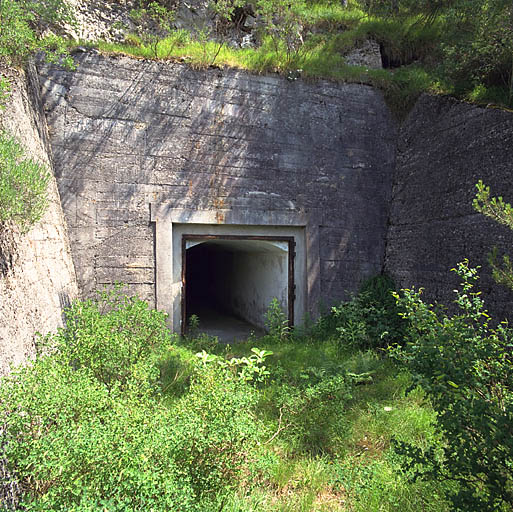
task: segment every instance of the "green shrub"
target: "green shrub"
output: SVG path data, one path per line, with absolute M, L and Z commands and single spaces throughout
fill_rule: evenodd
M 75 302 L 70 308 L 65 311 L 66 327 L 53 334 L 48 335 L 39 342 L 42 349 L 57 351 L 55 357 L 60 359 L 64 364 L 71 364 L 76 369 L 86 369 L 96 379 L 110 389 L 116 387 L 140 386 L 144 387 L 159 380 L 159 372 L 157 362 L 171 343 L 171 336 L 166 326 L 164 313 L 149 308 L 147 303 L 136 298 L 123 295 L 118 287 L 113 290 L 98 292 L 96 300 L 90 299 Z
M 513 206 L 509 203 L 504 201 L 503 196 L 495 197 L 490 197 L 490 187 L 484 185 L 481 179 L 476 185 L 477 191 L 475 199 L 473 201 L 473 206 L 475 210 L 503 225 L 513 230 Z M 489 255 L 488 260 L 493 272 L 492 274 L 495 281 L 500 284 L 504 285 L 513 290 L 513 266 L 509 255 L 503 255 L 503 259 L 502 264 L 498 262 L 497 248 L 495 247 Z
M 19 480 L 25 495 L 23 502 L 24 510 L 40 512 L 66 510 L 84 511 L 104 509 L 111 511 L 146 510 L 179 510 L 200 512 L 194 492 L 190 486 L 188 476 L 176 464 L 179 438 L 176 434 L 175 423 L 168 410 L 154 400 L 108 389 L 84 368 L 76 370 L 49 355 L 16 372 L 2 383 L 0 394 L 0 412 L 7 417 L 5 456 Z
M 41 218 L 47 207 L 47 191 L 50 175 L 46 168 L 32 159 L 26 157 L 22 146 L 12 137 L 5 132 L 0 132 L 0 222 L 14 221 L 22 231 L 26 231 Z
M 258 391 L 243 378 L 234 378 L 229 368 L 204 364 L 197 358 L 192 359 L 185 349 L 171 346 L 164 314 L 150 309 L 140 300 L 123 296 L 115 290 L 100 293 L 97 301 L 89 300 L 74 303 L 66 313 L 67 326 L 41 340 L 40 353 L 35 361 L 4 378 L 0 386 L 0 416 L 5 422 L 1 457 L 7 459 L 9 472 L 17 477 L 23 492 L 22 507 L 28 511 L 79 511 L 107 510 L 111 512 L 140 510 L 198 512 L 217 511 L 226 494 L 237 485 L 245 471 L 252 451 L 267 432 L 255 416 Z M 188 384 L 182 383 L 172 396 L 164 396 L 156 384 L 168 384 L 168 376 L 158 374 L 170 363 L 170 355 L 181 360 Z
M 286 70 L 293 62 L 297 60 L 301 53 L 303 44 L 301 16 L 301 12 L 305 7 L 305 0 L 295 0 L 295 2 L 291 2 L 287 0 L 256 0 L 255 4 L 256 6 L 255 11 L 261 18 L 263 22 L 262 32 L 272 40 L 276 53 L 280 53 L 282 46 L 286 54 L 285 65 Z
M 352 346 L 362 349 L 386 347 L 390 344 L 399 342 L 403 336 L 404 320 L 399 315 L 399 311 L 392 293 L 396 286 L 389 276 L 379 275 L 369 279 L 363 283 L 357 296 L 352 300 L 332 309 L 332 321 L 338 334 L 341 346 Z
M 503 324 L 493 328 L 479 293 L 473 290 L 478 273 L 464 261 L 455 269 L 462 280 L 461 289 L 457 291 L 456 303 L 461 312 L 449 318 L 445 312 L 423 302 L 418 291 L 404 290 L 398 300 L 409 323 L 407 342 L 403 349 L 395 351 L 395 356 L 406 364 L 413 377 L 414 385 L 420 385 L 429 395 L 438 417 L 438 426 L 446 441 L 441 448 L 443 464 L 434 454 L 433 449 L 424 452 L 417 447 L 407 443 L 397 443 L 397 450 L 411 459 L 411 467 L 422 465 L 416 472 L 417 476 L 430 476 L 440 479 L 456 481 L 459 485 L 452 495 L 455 510 L 497 511 L 513 505 L 513 438 L 512 434 L 513 410 L 513 366 L 511 355 L 513 331 Z
M 29 23 L 31 18 L 24 10 L 20 3 L 10 0 L 0 2 L 0 20 L 2 28 L 0 32 L 0 56 L 11 60 L 18 61 L 23 59 L 37 48 L 37 38 Z
M 161 41 L 168 36 L 171 31 L 171 23 L 173 22 L 175 15 L 174 9 L 170 9 L 165 5 L 156 1 L 149 1 L 147 2 L 141 2 L 141 7 L 134 9 L 130 12 L 130 17 L 135 24 L 137 29 L 137 34 L 128 36 L 128 43 L 138 45 L 142 43 L 146 46 L 151 49 L 153 58 L 158 58 L 159 54 L 159 46 Z
M 0 5 L 0 24 L 2 28 L 0 32 L 0 56 L 15 64 L 21 64 L 29 56 L 39 50 L 43 50 L 55 60 L 59 57 L 64 57 L 64 62 L 68 67 L 72 67 L 72 61 L 64 44 L 63 39 L 54 35 L 42 35 L 46 28 L 54 29 L 65 24 L 75 22 L 70 8 L 64 0 L 45 0 L 41 1 L 29 0 L 1 0 Z
M 214 365 L 199 366 L 192 380 L 189 393 L 183 396 L 171 409 L 175 419 L 176 430 L 180 440 L 180 450 L 177 462 L 180 468 L 190 476 L 191 485 L 204 503 L 214 503 L 236 487 L 247 468 L 248 459 L 252 451 L 265 436 L 266 430 L 256 417 L 255 412 L 258 396 L 256 389 L 242 379 L 232 379 L 228 370 Z

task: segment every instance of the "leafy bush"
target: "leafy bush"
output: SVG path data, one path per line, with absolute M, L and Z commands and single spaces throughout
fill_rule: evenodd
M 497 86 L 507 92 L 507 104 L 511 105 L 513 98 L 513 61 L 511 57 L 513 53 L 513 6 L 510 1 L 500 0 L 453 0 L 451 7 L 445 14 L 447 31 L 441 45 L 444 55 L 442 70 L 456 82 L 457 87 L 463 90 L 458 92 L 472 90 L 475 85 L 481 84 L 486 87 Z
M 40 35 L 48 28 L 52 29 L 57 28 L 64 24 L 74 23 L 74 18 L 72 8 L 68 3 L 63 0 L 19 0 L 19 3 L 23 10 L 26 19 L 35 31 L 37 35 Z
M 47 207 L 47 188 L 50 177 L 48 170 L 42 165 L 30 158 L 26 158 L 22 146 L 12 137 L 5 132 L 0 132 L 0 222 L 12 221 L 18 224 L 22 231 L 26 231 L 41 218 Z
M 460 484 L 452 496 L 455 510 L 501 510 L 504 505 L 513 506 L 513 438 L 512 434 L 513 408 L 513 363 L 511 357 L 513 342 L 513 331 L 503 324 L 493 329 L 479 292 L 472 291 L 478 276 L 476 270 L 469 267 L 466 260 L 455 269 L 462 280 L 461 289 L 457 291 L 456 303 L 460 310 L 459 314 L 449 317 L 445 312 L 423 302 L 420 297 L 420 291 L 404 290 L 398 301 L 409 323 L 407 342 L 403 349 L 395 351 L 395 356 L 406 364 L 412 374 L 414 385 L 419 384 L 430 395 L 433 406 L 438 414 L 438 425 L 447 442 L 441 448 L 443 455 L 442 462 L 434 455 L 434 449 L 423 452 L 416 446 L 406 443 L 397 443 L 398 451 L 410 457 L 412 467 L 422 464 L 415 474 L 456 481 Z
M 137 28 L 137 34 L 128 35 L 128 39 L 137 44 L 141 44 L 141 42 L 151 48 L 154 58 L 158 58 L 158 50 L 161 40 L 168 36 L 171 31 L 171 25 L 175 16 L 175 11 L 156 1 L 146 2 L 140 7 L 131 11 L 130 16 Z
M 262 18 L 263 22 L 262 30 L 264 35 L 270 37 L 273 42 L 276 53 L 280 53 L 280 47 L 284 46 L 286 57 L 285 70 L 298 59 L 303 48 L 303 42 L 301 12 L 305 7 L 305 0 L 295 0 L 295 2 L 291 2 L 287 0 L 256 0 L 256 5 L 255 12 Z
M 171 337 L 166 327 L 164 314 L 150 309 L 142 300 L 126 297 L 115 291 L 100 293 L 96 301 L 88 300 L 73 304 L 66 313 L 67 326 L 42 340 L 40 353 L 34 362 L 13 372 L 0 384 L 0 417 L 6 418 L 2 458 L 8 460 L 8 471 L 18 479 L 23 493 L 22 505 L 26 511 L 48 511 L 71 510 L 82 512 L 97 510 L 122 511 L 141 510 L 199 512 L 218 510 L 221 497 L 237 484 L 246 467 L 251 451 L 266 432 L 255 417 L 254 411 L 258 391 L 243 378 L 233 378 L 229 368 L 192 362 L 184 349 L 170 346 Z M 179 396 L 171 400 L 161 394 L 158 384 L 166 384 L 159 376 L 162 360 L 169 364 L 169 353 L 179 359 L 184 358 L 189 386 L 181 386 Z
M 0 393 L 0 410 L 7 415 L 7 436 L 6 456 L 19 480 L 26 496 L 22 504 L 27 511 L 94 510 L 105 507 L 109 511 L 144 510 L 172 510 L 183 506 L 183 510 L 196 511 L 195 496 L 186 475 L 179 469 L 174 461 L 178 449 L 173 420 L 166 409 L 153 400 L 139 398 L 116 390 L 110 391 L 84 368 L 78 370 L 56 362 L 52 356 L 39 359 L 35 364 L 15 373 L 3 383 Z
M 332 309 L 333 320 L 341 345 L 345 346 L 349 345 L 363 349 L 386 347 L 391 343 L 398 342 L 403 338 L 404 321 L 399 315 L 399 311 L 392 293 L 395 288 L 395 284 L 389 276 L 380 275 L 369 279 L 363 283 L 357 296 L 352 300 Z
M 230 380 L 239 380 L 243 382 L 252 382 L 259 383 L 264 382 L 270 373 L 264 364 L 266 358 L 274 353 L 271 351 L 261 350 L 253 346 L 250 356 L 238 358 L 234 357 L 224 358 L 209 354 L 204 350 L 196 355 L 202 362 L 206 366 L 213 363 L 217 367 L 227 371 L 224 377 Z
M 181 469 L 189 475 L 192 487 L 204 503 L 214 503 L 228 492 L 236 487 L 247 468 L 248 458 L 260 439 L 264 437 L 266 430 L 254 414 L 259 396 L 256 389 L 242 379 L 231 379 L 229 370 L 220 368 L 215 365 L 201 365 L 192 380 L 189 393 L 183 396 L 171 409 L 175 418 L 176 434 L 180 440 L 180 448 L 177 463 Z
M 513 229 L 513 208 L 511 204 L 504 201 L 502 197 L 490 197 L 490 187 L 484 185 L 481 179 L 476 185 L 477 190 L 476 197 L 473 202 L 474 209 L 497 222 L 506 226 L 510 229 Z M 503 260 L 501 265 L 497 260 L 497 250 L 495 247 L 489 256 L 489 262 L 492 268 L 494 280 L 498 283 L 506 286 L 513 290 L 513 267 L 509 255 L 503 255 Z
M 42 36 L 46 28 L 54 29 L 67 23 L 73 23 L 74 19 L 70 8 L 64 0 L 45 0 L 41 1 L 27 0 L 1 0 L 0 5 L 0 24 L 2 28 L 0 32 L 0 56 L 15 64 L 20 64 L 30 55 L 39 50 L 45 51 L 54 60 L 61 56 L 65 58 L 63 63 L 72 68 L 72 61 L 62 39 L 53 34 Z
M 443 79 L 451 84 L 449 90 L 461 97 L 468 96 L 478 87 L 502 89 L 504 103 L 509 106 L 513 100 L 513 63 L 511 57 L 513 49 L 513 8 L 511 2 L 504 0 L 445 0 L 440 2 L 403 0 L 359 0 L 362 7 L 371 15 L 381 17 L 392 23 L 403 23 L 410 18 L 416 20 L 410 28 L 427 34 L 439 25 L 436 32 L 435 46 L 428 44 L 421 46 L 422 52 L 427 58 L 429 67 L 437 68 Z M 435 65 L 432 57 L 433 51 L 439 56 Z M 502 97 L 495 92 L 496 99 Z
M 149 308 L 147 303 L 136 298 L 123 295 L 120 288 L 98 292 L 96 300 L 77 301 L 65 311 L 66 327 L 55 334 L 47 335 L 40 343 L 40 347 L 56 351 L 55 358 L 61 359 L 64 364 L 72 364 L 75 369 L 86 369 L 97 380 L 105 385 L 110 389 L 114 387 L 143 386 L 156 381 L 159 376 L 157 362 L 162 353 L 171 344 L 171 336 L 165 324 L 164 314 Z
M 12 60 L 21 60 L 34 51 L 37 47 L 37 39 L 35 34 L 29 24 L 30 18 L 23 9 L 22 5 L 18 2 L 8 0 L 0 2 L 0 18 L 2 29 L 0 33 L 0 56 L 9 58 Z

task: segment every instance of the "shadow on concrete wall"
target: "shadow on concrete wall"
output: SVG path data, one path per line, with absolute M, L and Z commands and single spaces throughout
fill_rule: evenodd
M 252 76 L 239 71 L 212 69 L 197 71 L 184 65 L 135 60 L 122 57 L 104 58 L 89 52 L 79 57 L 78 72 L 70 73 L 47 66 L 41 68 L 44 100 L 52 133 L 52 143 L 63 204 L 72 234 L 74 255 L 82 287 L 86 292 L 117 278 L 149 296 L 154 284 L 153 232 L 149 222 L 149 202 L 168 202 L 177 208 L 218 210 L 247 209 L 255 212 L 284 211 L 307 211 L 321 220 L 321 264 L 318 279 L 326 304 L 340 301 L 357 288 L 360 280 L 382 269 L 391 180 L 395 154 L 396 129 L 380 94 L 367 86 L 323 83 L 290 82 L 275 76 Z

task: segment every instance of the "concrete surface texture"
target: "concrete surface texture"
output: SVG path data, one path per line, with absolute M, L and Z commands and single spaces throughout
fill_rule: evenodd
M 80 288 L 87 295 L 104 284 L 121 281 L 129 284 L 130 290 L 155 305 L 156 282 L 162 274 L 154 246 L 173 250 L 171 241 L 163 243 L 165 228 L 151 221 L 150 204 L 188 212 L 211 211 L 216 224 L 258 225 L 288 225 L 271 219 L 294 214 L 317 220 L 310 231 L 318 233 L 318 258 L 309 260 L 308 277 L 317 283 L 318 300 L 327 305 L 349 297 L 363 279 L 382 270 L 387 220 L 395 154 L 396 126 L 379 92 L 367 86 L 350 84 L 291 82 L 277 76 L 253 76 L 237 70 L 194 70 L 182 64 L 153 62 L 120 57 L 103 57 L 91 52 L 78 55 L 78 70 L 72 73 L 44 64 L 39 71 L 60 192 L 71 239 Z M 236 213 L 237 220 L 227 220 Z
M 182 253 L 178 233 L 183 225 L 203 224 L 205 234 L 222 226 L 229 231 L 293 227 L 304 231 L 303 277 L 298 279 L 304 314 L 320 303 L 326 306 L 348 298 L 364 278 L 385 269 L 396 278 L 400 286 L 425 286 L 428 297 L 451 302 L 457 279 L 448 271 L 465 257 L 482 267 L 482 284 L 491 309 L 503 316 L 511 310 L 511 294 L 492 283 L 485 255 L 495 245 L 506 252 L 512 244 L 511 233 L 471 210 L 475 182 L 481 178 L 499 195 L 511 190 L 512 113 L 482 108 L 439 97 L 422 97 L 399 132 L 379 92 L 363 85 L 291 82 L 276 76 L 252 76 L 237 70 L 194 70 L 182 64 L 153 62 L 86 52 L 78 56 L 78 72 L 69 72 L 47 65 L 40 66 L 42 94 L 50 131 L 56 173 L 81 289 L 86 296 L 103 285 L 121 281 L 129 284 L 129 290 L 168 312 L 175 325 L 180 322 Z
M 182 320 L 182 235 L 189 234 L 292 236 L 296 242 L 295 275 L 295 318 L 348 298 L 364 278 L 386 269 L 401 286 L 424 286 L 426 299 L 451 303 L 458 280 L 448 271 L 467 256 L 472 265 L 482 265 L 480 286 L 488 306 L 499 318 L 511 317 L 512 293 L 494 284 L 485 256 L 495 246 L 507 254 L 513 245 L 512 232 L 473 211 L 471 204 L 479 178 L 492 187 L 492 193 L 512 202 L 513 115 L 509 112 L 466 104 L 447 98 L 422 96 L 399 131 L 378 91 L 366 86 L 328 83 L 289 82 L 277 76 L 252 76 L 236 70 L 195 70 L 180 64 L 152 62 L 85 52 L 78 56 L 78 71 L 70 72 L 42 64 L 38 76 L 33 72 L 14 80 L 12 104 L 2 115 L 2 126 L 16 134 L 34 157 L 50 165 L 50 142 L 59 192 L 54 181 L 50 188 L 50 207 L 44 219 L 23 237 L 11 229 L 6 239 L 13 252 L 0 267 L 9 269 L 0 277 L 0 372 L 6 372 L 9 362 L 20 362 L 34 354 L 35 331 L 45 333 L 62 324 L 62 308 L 78 295 L 73 266 L 77 268 L 79 288 L 86 297 L 100 287 L 119 281 L 127 283 L 130 292 L 167 311 L 175 328 Z M 260 258 L 256 249 L 245 255 L 240 246 L 224 252 L 218 261 L 240 258 L 229 280 L 236 281 L 236 269 L 249 268 L 256 285 L 268 280 L 268 285 L 255 291 L 256 295 L 277 294 L 285 308 L 283 259 L 272 253 Z M 225 303 L 244 303 L 237 313 L 259 323 L 250 292 L 240 285 Z M 72 263 L 65 225 L 71 240 Z M 272 266 L 272 274 L 257 270 Z
M 475 184 L 481 179 L 491 187 L 492 195 L 502 195 L 508 202 L 513 202 L 513 113 L 492 108 L 484 108 L 447 98 L 424 95 L 418 102 L 401 129 L 398 142 L 397 160 L 391 204 L 385 267 L 402 287 L 424 287 L 426 300 L 438 300 L 449 306 L 455 298 L 454 290 L 458 284 L 458 276 L 448 270 L 467 257 L 472 266 L 481 266 L 479 285 L 485 302 L 499 320 L 508 317 L 512 319 L 513 293 L 492 281 L 487 256 L 495 245 L 500 253 L 513 253 L 513 235 L 512 231 L 475 212 L 471 204 L 476 192 Z
M 10 236 L 9 263 L 0 274 L 0 374 L 7 373 L 10 364 L 19 364 L 35 354 L 35 343 L 38 332 L 45 334 L 62 326 L 62 308 L 77 296 L 78 291 L 65 224 L 56 183 L 52 180 L 49 187 L 49 208 L 41 221 L 26 234 L 22 235 L 12 226 L 5 227 Z M 12 94 L 7 108 L 0 115 L 1 126 L 19 140 L 26 149 L 26 155 L 52 168 L 48 153 L 46 125 L 38 98 L 39 88 L 35 71 L 29 69 L 28 74 L 21 73 L 18 77 L 12 79 Z

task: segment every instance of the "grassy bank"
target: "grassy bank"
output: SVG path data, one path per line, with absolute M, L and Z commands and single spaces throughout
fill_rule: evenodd
M 247 357 L 253 345 L 274 353 L 265 360 L 270 374 L 258 387 L 257 419 L 265 425 L 267 434 L 249 458 L 248 472 L 226 500 L 223 511 L 383 511 L 448 510 L 444 485 L 413 481 L 410 475 L 402 470 L 401 461 L 390 445 L 393 437 L 423 447 L 436 445 L 439 441 L 434 432 L 435 415 L 424 393 L 418 388 L 410 390 L 411 381 L 407 373 L 400 371 L 392 361 L 375 351 L 341 350 L 336 340 L 322 340 L 315 337 L 286 342 L 273 340 L 268 337 L 231 347 L 219 347 L 216 352 L 223 352 L 229 357 Z M 184 368 L 171 365 L 174 369 L 166 373 L 166 381 L 175 383 L 178 390 L 182 389 L 181 379 L 176 377 Z M 336 384 L 337 378 L 344 379 L 344 385 Z M 166 392 L 173 396 L 173 383 Z
M 226 30 L 230 29 L 231 17 L 227 12 L 218 13 L 215 29 L 195 33 L 167 28 L 161 32 L 161 37 L 149 36 L 143 30 L 126 35 L 123 43 L 98 42 L 95 46 L 105 53 L 120 53 L 142 58 L 185 62 L 196 68 L 213 66 L 243 69 L 255 73 L 279 73 L 291 79 L 317 80 L 324 79 L 352 83 L 368 84 L 382 89 L 393 112 L 402 120 L 422 92 L 453 95 L 458 98 L 482 104 L 513 106 L 507 59 L 497 49 L 499 43 L 477 40 L 474 61 L 469 56 L 466 44 L 458 40 L 454 33 L 455 13 L 441 9 L 431 12 L 426 6 L 417 8 L 410 6 L 399 11 L 376 10 L 365 2 L 350 2 L 345 8 L 340 2 L 327 0 L 300 2 L 286 9 L 279 0 L 268 0 L 260 9 L 260 26 L 254 32 L 256 46 L 241 48 L 227 43 Z M 379 45 L 384 69 L 369 69 L 365 67 L 347 65 L 345 57 L 369 39 Z
M 344 347 L 336 331 L 329 335 L 325 324 L 303 333 L 277 333 L 229 347 L 205 335 L 181 339 L 166 331 L 163 314 L 150 310 L 144 302 L 105 292 L 95 301 L 77 302 L 67 311 L 68 327 L 39 341 L 40 355 L 34 363 L 14 371 L 0 386 L 0 411 L 7 420 L 2 454 L 18 484 L 20 505 L 31 511 L 119 511 L 138 510 L 203 512 L 210 511 L 321 511 L 448 510 L 444 496 L 445 484 L 415 481 L 402 467 L 402 458 L 393 451 L 392 438 L 427 448 L 440 443 L 434 429 L 436 416 L 421 388 L 410 389 L 412 379 L 381 351 Z

